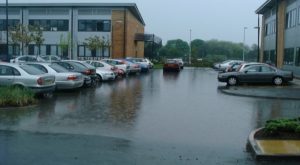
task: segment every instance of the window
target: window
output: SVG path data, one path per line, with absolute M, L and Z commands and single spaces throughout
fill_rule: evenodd
M 95 51 L 96 50 L 91 50 L 85 45 L 78 45 L 78 56 L 81 57 L 98 57 L 102 58 L 106 57 L 106 58 L 110 56 L 110 47 L 103 47 Z
M 69 20 L 57 20 L 53 19 L 49 20 L 45 19 L 33 19 L 29 20 L 29 25 L 40 27 L 43 31 L 68 31 L 69 29 Z
M 271 35 L 276 33 L 276 21 L 274 20 L 270 22 L 265 25 L 265 35 L 268 36 L 266 35 Z
M 78 20 L 78 31 L 92 31 L 105 32 L 109 32 L 111 28 L 111 21 L 107 20 Z
M 0 76 L 13 76 L 14 75 L 13 68 L 8 66 L 2 66 L 4 65 L 0 66 Z
M 286 14 L 286 26 L 285 24 L 286 29 L 291 28 L 296 26 L 296 19 L 297 21 L 296 17 L 297 15 L 297 11 L 298 10 L 294 9 L 292 10 L 287 13 Z
M 19 24 L 20 24 L 20 20 L 16 19 L 9 19 L 8 22 L 8 27 L 9 29 L 15 27 Z M 6 31 L 6 19 L 0 19 L 0 31 Z
M 250 67 L 244 70 L 247 71 L 249 73 L 259 72 L 260 70 L 260 66 L 252 66 L 254 67 Z
M 265 66 L 261 66 L 261 72 L 267 73 L 271 72 L 275 72 L 275 70 L 270 67 Z
M 294 65 L 294 48 L 289 48 L 285 49 L 284 53 L 284 57 L 283 64 L 286 65 Z
M 296 55 L 295 64 L 296 66 L 300 66 L 300 48 L 298 48 L 300 47 L 296 48 Z

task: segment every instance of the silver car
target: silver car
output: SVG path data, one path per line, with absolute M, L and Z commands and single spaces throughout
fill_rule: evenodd
M 3 86 L 11 86 L 9 85 L 16 86 L 25 87 L 30 89 L 35 93 L 50 93 L 54 91 L 56 86 L 55 81 L 55 76 L 50 74 L 46 74 L 42 71 L 32 66 L 22 64 L 0 63 L 0 85 Z
M 55 75 L 56 89 L 73 89 L 77 88 L 82 87 L 84 83 L 84 79 L 82 74 L 80 73 L 74 72 L 70 72 L 66 69 L 58 64 L 54 63 L 25 63 L 28 65 L 33 66 L 41 70 L 46 73 L 49 73 Z

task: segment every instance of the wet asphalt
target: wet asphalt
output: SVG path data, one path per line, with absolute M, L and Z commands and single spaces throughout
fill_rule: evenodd
M 278 118 L 300 117 L 300 100 L 278 99 L 232 96 L 219 91 L 225 85 L 217 81 L 217 72 L 211 69 L 202 69 L 186 68 L 179 73 L 164 73 L 160 70 L 154 70 L 149 73 L 118 80 L 114 82 L 103 83 L 93 88 L 87 88 L 74 91 L 64 91 L 55 93 L 53 97 L 41 99 L 38 105 L 24 108 L 4 109 L 0 110 L 0 165 L 20 165 L 25 164 L 38 165 L 69 165 L 93 164 L 114 165 L 124 165 L 183 164 L 221 164 L 227 165 L 236 164 L 248 165 L 273 164 L 277 165 L 298 164 L 300 162 L 286 161 L 257 161 L 253 159 L 250 153 L 246 152 L 246 144 L 249 133 L 254 129 L 262 126 L 266 120 Z

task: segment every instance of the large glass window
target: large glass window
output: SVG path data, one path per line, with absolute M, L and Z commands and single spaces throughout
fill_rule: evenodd
M 286 48 L 284 52 L 284 57 L 283 64 L 286 65 L 294 65 L 294 48 Z
M 69 20 L 57 20 L 53 19 L 49 20 L 45 19 L 33 19 L 29 20 L 29 25 L 40 27 L 43 31 L 68 31 L 69 29 Z
M 9 29 L 15 27 L 19 24 L 20 24 L 20 20 L 16 19 L 9 19 L 8 22 L 8 27 Z M 6 19 L 0 19 L 0 31 L 6 31 Z
M 294 9 L 286 13 L 286 20 L 285 27 L 287 28 L 291 28 L 296 26 L 296 22 L 297 18 L 296 19 L 297 15 L 297 9 Z
M 97 50 L 93 50 L 87 49 L 89 48 L 85 45 L 78 45 L 78 56 L 81 57 L 101 57 L 99 58 L 109 57 L 110 55 L 110 47 L 103 47 Z
M 111 21 L 107 20 L 78 20 L 78 31 L 92 31 L 105 32 L 109 32 L 111 28 Z
M 296 66 L 300 66 L 300 48 L 298 48 L 300 47 L 296 48 L 296 53 L 295 64 Z

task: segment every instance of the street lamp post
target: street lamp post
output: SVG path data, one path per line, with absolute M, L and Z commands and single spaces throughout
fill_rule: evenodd
M 191 66 L 191 58 L 192 48 L 191 45 L 192 47 L 191 42 L 191 36 L 192 30 L 190 28 L 190 45 L 189 58 L 189 63 Z
M 248 27 L 244 27 L 243 40 L 243 52 L 242 57 L 243 55 L 242 59 L 243 57 L 243 61 L 245 61 L 245 32 L 247 28 Z
M 8 0 L 6 0 L 6 59 L 4 60 L 9 61 L 9 48 L 8 33 L 9 33 L 8 30 L 9 30 L 8 27 Z

